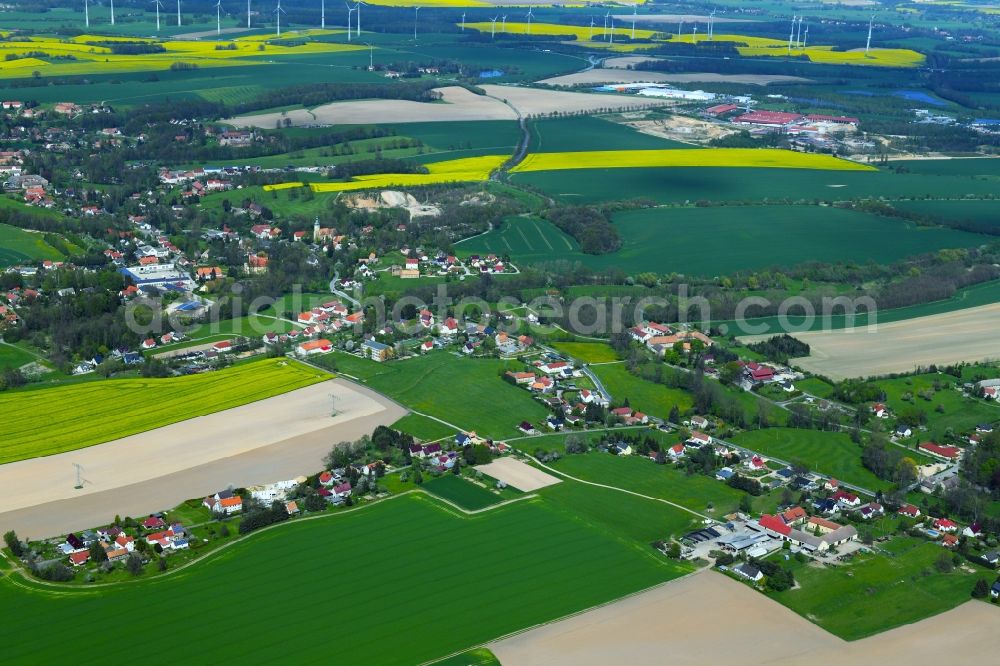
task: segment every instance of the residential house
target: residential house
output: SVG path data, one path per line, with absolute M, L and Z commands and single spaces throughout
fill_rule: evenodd
M 388 345 L 378 342 L 373 339 L 368 339 L 363 342 L 361 347 L 362 355 L 365 357 L 375 361 L 382 362 L 392 357 L 392 347 Z
M 860 506 L 861 502 L 860 498 L 855 494 L 845 491 L 838 491 L 832 495 L 832 499 L 838 503 L 841 507 L 850 508 L 855 508 Z
M 918 518 L 921 514 L 920 509 L 914 505 L 910 504 L 905 504 L 898 509 L 897 513 L 911 518 Z
M 957 531 L 958 525 L 949 519 L 947 518 L 937 518 L 933 520 L 932 525 L 934 529 L 940 532 L 944 532 L 951 533 Z
M 232 515 L 242 510 L 242 499 L 239 495 L 235 495 L 229 491 L 222 491 L 211 496 L 206 497 L 203 501 L 203 505 L 207 508 L 214 514 L 219 514 Z
M 764 577 L 760 569 L 755 565 L 745 562 L 732 567 L 732 571 L 736 574 L 752 582 L 759 582 Z

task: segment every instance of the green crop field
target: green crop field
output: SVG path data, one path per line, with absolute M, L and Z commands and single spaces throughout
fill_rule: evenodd
M 934 221 L 951 226 L 960 225 L 962 229 L 977 231 L 984 233 L 996 234 L 1000 225 L 1000 200 L 971 200 L 961 201 L 931 200 L 898 202 L 892 205 L 897 209 L 930 217 Z M 997 184 L 1000 189 L 1000 179 Z
M 692 407 L 692 397 L 682 390 L 668 387 L 644 380 L 629 373 L 624 364 L 594 366 L 593 370 L 618 404 L 627 398 L 633 409 L 664 418 L 670 413 L 672 407 L 676 405 L 682 414 Z
M 67 386 L 0 393 L 0 407 L 6 415 L 3 440 L 0 444 L 0 464 L 23 459 L 75 450 L 278 395 L 328 379 L 323 373 L 298 363 L 281 360 L 261 360 L 206 374 L 160 379 L 124 379 L 97 381 Z M 142 409 L 124 409 L 123 406 L 141 404 Z
M 893 161 L 889 166 L 899 169 L 904 169 L 911 173 L 933 175 L 956 176 L 985 176 L 1000 177 L 1000 159 L 992 158 L 972 158 L 970 159 L 906 160 Z
M 780 428 L 769 428 L 741 433 L 733 437 L 734 443 L 767 456 L 774 456 L 789 462 L 802 462 L 811 470 L 873 491 L 888 489 L 892 484 L 877 477 L 861 464 L 861 446 L 852 442 L 846 433 Z M 910 456 L 919 464 L 927 461 L 925 456 L 914 453 Z
M 429 418 L 415 414 L 409 414 L 392 424 L 392 428 L 411 435 L 420 440 L 427 441 L 449 438 L 456 434 L 455 429 Z
M 608 345 L 603 343 L 581 342 L 558 342 L 551 345 L 555 349 L 585 363 L 603 363 L 614 362 L 618 360 L 618 356 L 614 350 Z
M 408 495 L 366 508 L 312 520 L 298 520 L 255 535 L 173 578 L 106 588 L 99 594 L 85 591 L 50 591 L 30 583 L 28 592 L 6 576 L 0 583 L 0 604 L 19 611 L 6 618 L 5 655 L 15 663 L 44 662 L 60 659 L 67 644 L 83 644 L 109 625 L 133 634 L 149 630 L 149 618 L 156 618 L 156 630 L 197 652 L 201 658 L 254 661 L 311 661 L 329 654 L 331 644 L 344 663 L 413 664 L 440 657 L 515 631 L 599 604 L 671 579 L 689 570 L 656 554 L 644 543 L 628 543 L 610 530 L 575 519 L 557 503 L 538 500 L 517 503 L 473 517 L 461 516 L 424 495 Z M 223 636 L 234 609 L 266 604 L 267 613 L 244 613 L 239 620 L 240 638 Z M 430 611 L 446 631 L 431 631 L 416 619 Z M 190 614 L 174 612 L 198 598 L 198 622 Z M 462 557 L 454 557 L 456 542 L 463 544 Z M 400 557 L 400 543 L 414 556 Z M 364 581 L 363 591 L 345 581 Z M 59 635 L 60 641 L 44 640 L 43 635 Z M 490 621 L 484 621 L 483 608 L 490 608 Z M 288 562 L 287 553 L 296 552 L 295 563 Z
M 694 146 L 642 133 L 622 124 L 596 116 L 576 116 L 572 117 L 535 120 L 529 124 L 531 138 L 530 153 L 549 152 L 564 152 L 606 150 L 645 150 L 677 148 L 690 148 Z
M 46 259 L 53 260 L 65 259 L 60 252 L 45 242 L 43 234 L 37 233 L 31 233 L 9 225 L 0 224 L 0 267 Z
M 455 244 L 456 250 L 463 256 L 474 254 L 494 253 L 499 256 L 508 255 L 515 261 L 531 263 L 544 263 L 562 259 L 575 260 L 584 255 L 579 251 L 579 246 L 575 239 L 564 233 L 548 221 L 532 216 L 506 218 L 502 226 L 486 233 Z
M 888 263 L 905 257 L 946 248 L 979 246 L 991 242 L 992 237 L 953 229 L 920 227 L 899 219 L 885 218 L 840 208 L 793 206 L 748 206 L 743 207 L 675 208 L 654 208 L 618 213 L 612 218 L 622 237 L 622 249 L 611 254 L 591 255 L 566 250 L 549 240 L 555 251 L 545 252 L 546 246 L 537 240 L 559 233 L 553 226 L 543 227 L 541 221 L 518 219 L 460 246 L 464 252 L 477 247 L 507 248 L 514 261 L 537 263 L 559 259 L 578 261 L 596 269 L 627 265 L 631 271 L 675 272 L 695 275 L 710 276 L 818 261 L 831 263 L 852 261 Z M 531 224 L 540 227 L 535 236 L 531 235 Z M 532 248 L 524 255 L 518 254 L 517 249 Z
M 724 515 L 738 509 L 740 499 L 744 493 L 710 477 L 699 474 L 689 475 L 671 465 L 658 465 L 645 457 L 635 456 L 619 456 L 598 452 L 576 455 L 566 455 L 552 465 L 556 469 L 583 480 L 607 484 L 649 496 L 665 499 L 704 514 Z
M 995 193 L 997 185 L 989 180 L 947 175 L 897 174 L 886 171 L 826 171 L 783 168 L 777 175 L 773 169 L 706 167 L 689 168 L 663 168 L 585 169 L 515 173 L 510 176 L 513 183 L 534 186 L 565 203 L 580 204 L 643 197 L 666 203 L 709 201 L 734 202 L 771 200 L 810 201 L 837 201 L 878 196 L 893 198 L 923 197 L 929 192 L 940 192 L 952 197 L 989 195 Z
M 420 487 L 431 494 L 449 501 L 468 510 L 479 510 L 498 503 L 503 500 L 499 495 L 472 482 L 450 473 L 446 473 L 439 477 L 424 481 Z
M 1000 281 L 993 281 L 959 289 L 952 298 L 917 305 L 878 311 L 876 319 L 878 323 L 885 323 L 944 313 L 994 303 L 1000 301 Z M 746 330 L 745 333 L 761 334 L 785 331 L 776 317 L 748 318 L 746 324 L 759 328 L 755 330 Z M 848 323 L 843 314 L 829 317 L 829 330 L 847 327 Z M 788 315 L 788 320 L 792 326 L 800 328 L 806 323 L 801 316 Z M 854 326 L 863 327 L 869 323 L 866 315 L 862 314 L 854 319 Z M 823 317 L 818 317 L 812 321 L 810 330 L 818 330 L 824 327 Z M 730 331 L 736 331 L 733 327 L 738 323 L 732 320 L 713 322 L 713 325 L 726 325 Z
M 21 348 L 10 344 L 0 343 L 0 370 L 11 368 L 19 368 L 38 359 L 34 356 Z
M 942 574 L 932 565 L 944 551 L 940 545 L 908 537 L 900 537 L 883 546 L 893 555 L 859 555 L 850 563 L 839 566 L 811 566 L 790 561 L 799 587 L 782 592 L 770 592 L 770 597 L 830 632 L 846 640 L 855 640 L 946 611 L 968 600 L 975 580 L 982 572 L 971 574 L 956 568 L 952 573 Z
M 515 434 L 517 424 L 525 420 L 536 423 L 544 419 L 549 412 L 524 389 L 512 386 L 500 378 L 500 370 L 508 366 L 520 369 L 521 365 L 494 359 L 461 359 L 450 353 L 437 352 L 410 359 L 380 363 L 340 353 L 325 356 L 317 362 L 335 364 L 336 370 L 359 379 L 367 385 L 412 409 L 438 418 L 485 437 L 501 438 Z

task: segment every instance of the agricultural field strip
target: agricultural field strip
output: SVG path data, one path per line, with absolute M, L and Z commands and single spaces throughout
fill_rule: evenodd
M 834 45 L 815 45 L 793 49 L 793 56 L 805 55 L 812 62 L 826 64 L 870 65 L 889 67 L 916 67 L 924 62 L 925 56 L 917 51 L 906 49 L 873 48 L 867 54 L 862 51 L 838 51 Z M 567 25 L 536 22 L 506 22 L 506 32 L 513 34 L 529 34 L 537 36 L 570 36 L 575 39 L 569 43 L 619 50 L 651 48 L 656 44 L 643 43 L 635 44 L 616 44 L 603 41 L 603 37 L 609 33 L 619 37 L 630 38 L 633 33 L 632 27 L 619 27 L 611 28 Z M 788 42 L 784 40 L 735 34 L 718 34 L 713 37 L 713 42 L 734 44 L 740 55 L 751 57 L 764 56 L 789 56 Z M 676 35 L 667 32 L 638 28 L 634 30 L 634 38 L 659 42 L 692 44 L 706 41 L 693 34 Z M 486 33 L 491 32 L 495 27 L 490 21 L 465 24 L 467 28 Z
M 177 62 L 186 62 L 204 67 L 220 67 L 267 63 L 270 58 L 292 55 L 335 53 L 361 50 L 366 47 L 338 43 L 310 41 L 296 46 L 285 46 L 266 42 L 258 38 L 237 38 L 230 40 L 193 41 L 187 40 L 117 39 L 91 35 L 84 35 L 67 40 L 51 37 L 28 37 L 21 41 L 0 42 L 0 56 L 13 59 L 0 61 L 0 78 L 23 77 L 31 76 L 34 70 L 47 75 L 59 75 L 156 70 L 168 69 Z M 164 52 L 136 54 L 115 54 L 110 47 L 87 42 L 128 41 L 163 46 Z M 36 52 L 71 59 L 51 61 L 33 57 L 24 57 Z M 308 36 L 322 31 L 306 31 L 310 34 L 289 34 L 288 38 Z M 322 34 L 336 34 L 333 30 Z
M 828 155 L 810 154 L 778 149 L 742 149 L 738 148 L 682 149 L 615 151 L 589 151 L 558 153 L 532 153 L 512 169 L 512 173 L 582 169 L 601 169 L 667 167 L 683 168 L 688 167 L 752 167 L 852 171 L 878 171 L 874 167 L 836 158 Z
M 82 448 L 143 432 L 195 417 L 213 413 L 298 389 L 329 378 L 295 362 L 280 366 L 274 362 L 262 361 L 207 374 L 165 379 L 122 379 L 0 394 L 0 406 L 8 415 L 4 421 L 4 437 L 0 445 L 0 464 Z M 139 413 L 122 412 L 122 405 L 134 404 L 140 393 L 145 407 Z

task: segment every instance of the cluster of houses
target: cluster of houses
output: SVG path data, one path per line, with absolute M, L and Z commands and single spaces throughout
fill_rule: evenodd
M 710 337 L 697 330 L 678 329 L 654 322 L 646 322 L 633 327 L 629 332 L 633 340 L 643 344 L 658 356 L 662 356 L 679 345 L 684 352 L 690 352 L 694 345 L 699 345 L 703 348 L 709 348 L 715 343 Z
M 136 539 L 142 539 L 146 544 L 163 552 L 183 550 L 190 547 L 190 532 L 180 523 L 167 524 L 161 515 L 153 514 L 142 521 L 139 526 L 144 534 L 138 537 L 134 537 L 126 533 L 121 527 L 114 525 L 95 530 L 88 530 L 78 534 L 70 533 L 59 547 L 63 555 L 67 556 L 69 564 L 76 568 L 82 566 L 91 560 L 91 549 L 94 543 L 99 543 L 110 563 L 125 560 L 136 548 Z
M 415 279 L 425 275 L 445 276 L 450 274 L 455 275 L 460 275 L 466 272 L 463 263 L 455 256 L 439 251 L 432 257 L 419 247 L 414 249 L 405 246 L 399 250 L 404 257 L 401 265 L 394 265 L 390 267 L 390 274 L 403 279 Z M 406 230 L 404 224 L 402 230 Z

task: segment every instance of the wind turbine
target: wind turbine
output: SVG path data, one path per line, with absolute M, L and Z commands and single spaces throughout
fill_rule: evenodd
M 326 26 L 325 21 L 325 0 L 321 0 L 321 29 L 325 29 Z
M 418 13 L 421 6 L 414 6 L 414 41 L 418 40 L 417 39 L 417 31 Z
M 247 0 L 247 28 L 249 29 L 251 26 L 251 0 Z
M 88 29 L 90 25 L 89 20 L 89 0 L 84 0 L 85 2 L 85 25 Z
M 181 17 L 180 0 L 177 0 L 177 26 L 180 27 L 181 25 Z
M 505 25 L 507 16 L 503 15 L 501 18 L 501 32 L 504 33 L 506 32 L 506 28 Z
M 682 17 L 679 21 L 677 36 L 679 40 L 681 38 L 682 34 L 683 23 L 684 23 L 683 19 Z
M 527 15 L 527 34 L 531 35 L 531 22 L 533 15 L 532 9 L 530 6 Z
M 466 14 L 464 11 L 462 15 L 461 27 L 461 31 L 464 32 L 465 28 L 465 22 Z
M 495 38 L 495 24 L 499 17 L 497 16 L 490 20 L 491 24 L 491 39 Z
M 73 465 L 76 469 L 76 482 L 73 489 L 82 489 L 84 480 L 82 478 L 82 473 L 83 469 L 82 466 L 74 462 Z
M 805 49 L 807 43 L 809 30 L 809 26 L 807 23 L 803 37 L 802 48 Z
M 708 37 L 709 41 L 714 40 L 714 17 L 716 13 L 715 9 L 709 14 L 708 31 Z
M 593 17 L 591 17 L 590 25 L 590 29 L 588 39 L 588 41 L 592 41 L 595 22 Z
M 794 39 L 795 28 L 797 17 L 793 15 L 791 30 L 789 37 L 788 44 L 788 51 L 790 55 L 792 46 L 793 37 Z
M 604 21 L 602 34 L 602 38 L 607 38 L 608 21 L 610 16 L 610 11 L 608 11 L 604 18 Z
M 633 3 L 632 29 L 631 30 L 631 39 L 635 41 L 635 29 L 637 14 L 637 3 Z
M 374 71 L 373 58 L 373 48 L 374 48 L 372 43 L 365 43 L 369 48 L 370 54 L 370 58 L 369 71 Z
M 613 15 L 610 19 L 610 29 L 608 34 L 609 36 L 609 43 L 613 43 L 614 33 L 614 17 Z
M 693 36 L 692 43 L 696 45 L 698 28 L 697 23 L 695 23 L 693 29 Z
M 221 0 L 218 0 L 216 4 L 217 14 L 217 35 L 221 35 Z
M 153 0 L 154 4 L 156 8 L 156 27 L 157 31 L 160 31 L 160 13 L 159 11 L 162 4 L 161 0 Z
M 278 0 L 276 8 L 273 13 L 276 15 L 276 36 L 280 38 L 280 17 L 282 13 L 286 13 L 281 6 L 281 0 Z
M 114 4 L 114 0 L 110 0 L 110 23 L 113 27 L 115 25 Z
M 801 45 L 801 36 L 802 24 L 805 16 L 799 16 L 798 25 L 796 35 L 796 45 L 797 47 Z
M 360 37 L 361 28 L 360 15 L 360 6 L 365 3 L 361 0 L 357 0 L 355 7 L 356 12 L 357 10 L 356 25 L 356 36 Z
M 870 19 L 868 32 L 865 52 L 866 58 L 869 54 L 872 35 L 874 18 L 874 13 Z
M 348 29 L 348 33 L 347 35 L 348 41 L 351 41 L 352 27 L 351 21 L 353 12 L 357 9 L 351 7 L 350 3 L 346 2 L 344 3 L 347 8 L 349 13 L 347 25 Z

